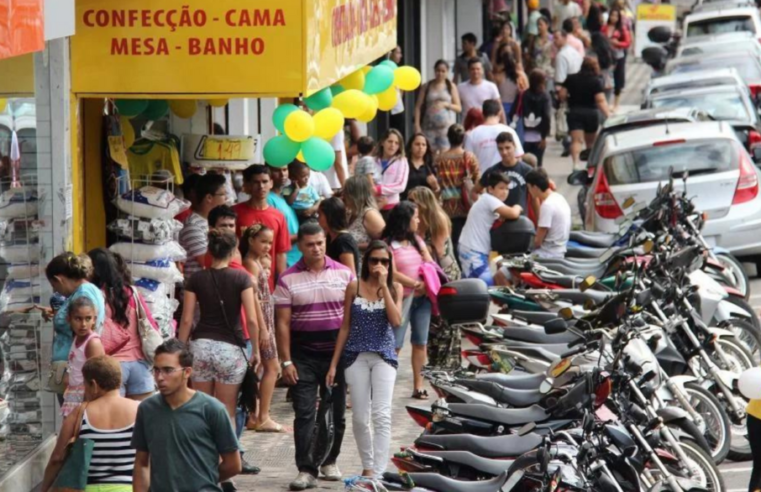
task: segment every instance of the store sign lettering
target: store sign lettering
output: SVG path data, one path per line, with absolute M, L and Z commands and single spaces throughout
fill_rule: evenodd
M 157 27 L 166 29 L 171 32 L 186 28 L 190 29 L 223 24 L 229 27 L 287 27 L 286 18 L 283 9 L 233 9 L 226 11 L 224 15 L 211 17 L 205 10 L 198 9 L 192 10 L 187 6 L 180 9 L 128 9 L 92 9 L 84 12 L 82 20 L 85 26 L 95 28 L 152 28 Z M 265 39 L 258 37 L 191 37 L 179 44 L 172 43 L 166 37 L 111 37 L 110 55 L 115 56 L 167 56 L 175 52 L 185 52 L 191 56 L 248 55 L 256 56 L 264 53 L 266 49 Z
M 346 43 L 372 29 L 396 19 L 396 0 L 350 0 L 349 2 L 335 7 L 332 13 L 332 46 L 336 47 Z

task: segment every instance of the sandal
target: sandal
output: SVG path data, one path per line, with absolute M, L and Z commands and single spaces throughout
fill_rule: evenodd
M 270 433 L 286 433 L 285 428 L 280 424 L 275 422 L 271 419 L 269 419 L 263 423 L 255 428 L 255 432 Z
M 422 400 L 427 400 L 429 397 L 427 390 L 423 389 L 421 390 L 414 390 L 412 395 L 411 398 Z

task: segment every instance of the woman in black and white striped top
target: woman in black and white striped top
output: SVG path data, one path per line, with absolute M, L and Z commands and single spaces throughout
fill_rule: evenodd
M 132 492 L 132 478 L 136 451 L 130 446 L 139 402 L 134 400 L 121 397 L 119 391 L 121 384 L 121 367 L 117 360 L 107 355 L 88 359 L 82 370 L 85 382 L 87 403 L 69 415 L 64 422 L 55 448 L 45 471 L 41 492 L 48 492 L 65 460 L 67 443 L 76 432 L 79 439 L 91 439 L 94 443 L 94 450 L 89 470 L 87 491 L 97 491 L 99 486 L 108 485 L 109 492 Z

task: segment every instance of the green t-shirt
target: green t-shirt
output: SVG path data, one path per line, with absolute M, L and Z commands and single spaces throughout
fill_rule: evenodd
M 187 403 L 173 411 L 160 394 L 148 398 L 139 405 L 131 446 L 137 450 L 150 453 L 150 492 L 220 492 L 218 469 L 220 455 L 239 450 L 239 445 L 226 410 L 221 402 L 201 392 L 197 391 Z

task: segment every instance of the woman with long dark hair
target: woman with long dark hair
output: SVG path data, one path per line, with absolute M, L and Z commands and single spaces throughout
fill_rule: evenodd
M 407 144 L 407 151 L 409 166 L 409 176 L 406 188 L 400 198 L 405 201 L 409 190 L 419 186 L 423 186 L 431 189 L 437 192 L 440 190 L 435 171 L 433 167 L 434 153 L 429 141 L 427 137 L 422 133 L 415 133 L 409 140 Z
M 432 305 L 427 296 L 425 284 L 420 273 L 420 268 L 423 263 L 433 261 L 424 242 L 416 233 L 420 222 L 417 205 L 404 200 L 391 211 L 383 237 L 389 245 L 393 255 L 395 264 L 394 279 L 404 287 L 403 318 L 401 326 L 394 330 L 396 339 L 396 349 L 398 353 L 403 346 L 407 329 L 411 325 L 412 361 L 414 384 L 413 398 L 427 399 L 428 395 L 423 385 L 422 368 L 425 364 L 429 329 L 432 310 Z
M 370 181 L 364 176 L 353 176 L 346 181 L 343 191 L 343 198 L 347 213 L 348 230 L 358 244 L 360 251 L 364 251 L 372 240 L 381 238 L 385 223 L 375 199 Z
M 448 77 L 450 65 L 444 60 L 438 60 L 434 66 L 435 78 L 421 87 L 415 108 L 415 133 L 424 133 L 428 139 L 434 152 L 439 152 L 449 147 L 446 134 L 449 127 L 456 122 L 456 114 L 461 112 L 462 108 L 457 87 Z
M 105 352 L 119 361 L 122 370 L 121 395 L 139 401 L 151 396 L 155 388 L 153 377 L 148 363 L 142 350 L 142 342 L 138 327 L 138 302 L 143 313 L 154 329 L 158 330 L 157 324 L 153 319 L 149 309 L 138 290 L 132 286 L 129 268 L 121 256 L 103 248 L 92 249 L 88 254 L 93 264 L 92 283 L 102 291 L 106 300 L 104 328 L 101 337 Z
M 394 281 L 394 269 L 393 256 L 387 245 L 381 241 L 372 241 L 364 255 L 360 278 L 350 283 L 346 290 L 343 324 L 339 332 L 333 357 L 326 381 L 328 388 L 333 385 L 338 365 L 343 357 L 346 381 L 352 388 L 351 397 L 353 412 L 353 429 L 363 467 L 362 476 L 379 478 L 386 469 L 390 448 L 392 401 L 398 363 L 393 329 L 402 323 L 402 285 Z M 372 432 L 369 426 L 372 418 Z
M 505 116 L 509 115 L 513 106 L 516 102 L 520 92 L 518 84 L 518 74 L 517 70 L 518 66 L 516 62 L 514 52 L 510 44 L 502 43 L 498 48 L 496 61 L 493 73 L 494 77 L 494 81 L 498 89 Z
M 405 157 L 403 136 L 398 130 L 391 128 L 384 133 L 380 140 L 380 144 L 377 151 L 376 160 L 378 166 L 382 171 L 381 183 L 375 183 L 375 193 L 379 207 L 385 216 L 400 200 L 400 194 L 405 191 L 409 175 L 409 166 Z
M 607 36 L 614 51 L 615 64 L 613 69 L 614 93 L 613 111 L 617 110 L 620 100 L 621 94 L 625 86 L 626 60 L 627 50 L 631 44 L 631 36 L 629 30 L 626 26 L 624 20 L 624 12 L 617 6 L 610 10 L 607 23 L 602 29 L 603 34 Z
M 356 273 L 359 273 L 360 263 L 360 255 L 358 245 L 351 233 L 347 229 L 347 213 L 343 201 L 337 197 L 331 197 L 319 203 L 319 215 L 318 220 L 320 225 L 325 231 L 328 238 L 328 243 L 326 249 L 327 256 L 336 261 L 343 264 Z

